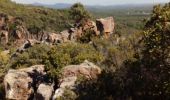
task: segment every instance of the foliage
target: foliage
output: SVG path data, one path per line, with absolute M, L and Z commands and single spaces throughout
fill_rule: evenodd
M 95 33 L 93 30 L 87 29 L 86 31 L 85 29 L 85 33 L 84 31 L 82 37 L 81 37 L 77 40 L 82 43 L 90 43 L 88 42 L 92 41 L 93 37 L 94 39 Z
M 67 65 L 72 64 L 79 64 L 83 62 L 84 60 L 88 60 L 95 63 L 100 63 L 103 59 L 103 57 L 101 53 L 95 50 L 92 46 L 87 44 L 71 43 L 68 43 L 64 44 L 58 45 L 52 48 L 48 54 L 49 55 L 49 59 L 51 63 L 54 67 L 61 67 L 61 68 Z
M 10 60 L 9 65 L 8 63 L 9 67 L 10 68 L 16 68 L 27 67 L 31 66 L 35 64 L 43 64 L 43 59 L 46 59 L 48 55 L 47 56 L 47 52 L 51 49 L 50 48 L 48 45 L 42 44 L 40 45 L 36 45 L 31 48 L 30 48 L 25 52 L 21 54 L 17 54 L 17 57 L 14 58 Z
M 91 18 L 91 15 L 90 14 L 81 3 L 76 3 L 71 7 L 70 12 L 70 14 L 73 19 L 77 22 L 80 22 L 82 20 Z
M 73 64 L 79 64 L 83 62 L 84 60 L 88 60 L 90 61 L 98 64 L 102 62 L 104 58 L 102 54 L 94 49 L 93 46 L 89 45 L 90 44 L 68 43 L 65 43 L 58 45 L 50 47 L 50 46 L 44 44 L 36 45 L 31 48 L 30 48 L 25 52 L 21 54 L 18 54 L 18 56 L 12 59 L 8 64 L 9 68 L 19 68 L 28 67 L 32 65 L 39 64 L 44 64 L 46 65 L 46 69 L 49 75 L 54 78 L 60 76 L 60 70 L 65 66 Z
M 105 58 L 103 62 L 102 61 L 102 65 L 104 66 L 104 69 L 112 70 L 119 69 L 123 64 L 125 60 L 129 59 L 133 60 L 134 59 L 133 56 L 135 53 L 140 51 L 140 47 L 138 46 L 138 42 L 136 41 L 140 40 L 141 35 L 140 33 L 136 33 L 136 34 L 130 36 L 125 38 L 126 37 L 115 35 L 112 36 L 108 39 L 104 39 L 94 38 L 92 39 L 94 47 L 98 50 L 97 51 L 101 52 L 104 56 Z
M 114 72 L 110 70 L 108 71 L 104 71 L 98 78 L 98 79 L 91 81 L 85 81 L 80 84 L 79 85 L 81 91 L 77 91 L 78 96 L 79 95 L 78 99 L 83 100 L 88 100 L 86 99 L 95 100 L 137 100 L 144 100 L 148 99 L 153 100 L 157 99 L 160 100 L 160 99 L 169 100 L 170 98 L 169 90 L 170 92 L 169 86 L 170 88 L 169 82 L 170 84 L 169 75 L 169 69 L 170 65 L 169 63 L 170 47 L 169 49 L 170 40 L 169 35 L 170 37 L 169 26 L 168 26 L 170 15 L 170 4 L 166 4 L 166 5 L 162 7 L 158 5 L 158 6 L 154 7 L 153 12 L 153 13 L 150 20 L 146 23 L 145 30 L 143 35 L 143 39 L 140 45 L 138 42 L 139 47 L 143 47 L 141 49 L 141 53 L 135 50 L 135 51 L 134 55 L 132 59 L 126 58 L 122 67 Z
M 146 31 L 144 31 L 144 35 L 143 39 L 144 45 L 144 49 L 142 53 L 143 56 L 141 60 L 142 62 L 143 67 L 140 68 L 145 71 L 142 71 L 142 76 L 144 80 L 145 84 L 146 85 L 150 87 L 145 90 L 146 91 L 145 94 L 154 98 L 159 98 L 164 97 L 162 98 L 169 99 L 170 97 L 170 87 L 169 72 L 170 62 L 169 64 L 170 58 L 170 25 L 169 27 L 170 20 L 169 22 L 170 16 L 170 4 L 166 4 L 166 5 L 162 7 L 159 5 L 154 7 L 152 16 L 150 20 L 146 23 Z
M 59 100 L 76 100 L 77 96 L 74 92 L 67 88 L 64 90 L 64 92 L 63 96 L 62 96 L 56 99 Z
M 43 29 L 48 31 L 51 30 L 57 31 L 61 31 L 66 28 L 70 27 L 69 24 L 71 22 L 72 22 L 70 18 L 69 17 L 69 10 L 65 9 L 66 10 L 57 10 L 41 7 L 36 7 L 28 5 L 24 5 L 18 4 L 15 3 L 10 0 L 1 0 L 0 3 L 0 13 L 2 13 L 15 17 L 19 17 L 23 19 L 23 20 L 26 24 L 28 29 L 32 29 L 33 31 L 34 27 L 36 29 Z
M 8 63 L 9 59 L 9 54 L 8 54 L 4 52 L 0 52 L 0 65 L 4 65 Z

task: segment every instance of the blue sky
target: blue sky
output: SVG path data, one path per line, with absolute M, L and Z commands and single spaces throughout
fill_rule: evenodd
M 68 3 L 72 4 L 76 2 L 80 2 L 86 5 L 113 5 L 128 4 L 139 4 L 143 3 L 141 4 L 150 3 L 159 3 L 166 2 L 170 2 L 170 0 L 13 0 L 11 1 L 15 1 L 19 3 L 25 3 L 27 4 L 36 3 L 34 2 L 39 3 L 49 4 L 62 3 Z

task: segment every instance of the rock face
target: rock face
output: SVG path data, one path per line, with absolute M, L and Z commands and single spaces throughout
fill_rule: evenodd
M 48 35 L 46 41 L 53 44 L 62 43 L 63 42 L 62 37 L 62 35 L 61 34 L 51 33 L 49 34 Z
M 109 35 L 113 33 L 115 24 L 114 25 L 114 21 L 113 17 L 109 17 L 105 18 L 101 18 L 96 20 L 96 24 L 98 29 L 100 32 L 100 33 L 104 33 L 104 35 L 108 37 Z
M 16 40 L 17 39 L 28 39 L 29 37 L 29 33 L 26 27 L 22 25 L 19 26 L 19 24 L 16 28 L 16 29 L 13 33 L 13 34 Z
M 62 76 L 63 76 L 60 80 L 59 88 L 55 91 L 55 93 L 53 97 L 53 100 L 56 100 L 54 99 L 58 98 L 63 95 L 65 89 L 67 88 L 71 89 L 75 89 L 76 84 L 75 83 L 79 76 L 80 78 L 81 76 L 85 78 L 90 80 L 91 79 L 97 78 L 97 75 L 101 73 L 101 69 L 99 67 L 88 61 L 84 61 L 82 64 L 78 65 L 70 65 L 63 68 L 62 72 Z
M 39 82 L 37 81 L 41 81 L 41 79 L 46 73 L 44 71 L 44 65 L 36 65 L 34 66 L 30 66 L 32 67 L 16 70 L 9 70 L 7 74 L 5 75 L 4 82 L 5 89 L 6 93 L 6 97 L 7 99 L 18 100 L 27 100 L 33 97 L 35 84 Z

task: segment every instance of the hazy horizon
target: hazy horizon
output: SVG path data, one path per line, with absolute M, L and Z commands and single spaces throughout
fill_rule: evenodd
M 144 0 L 139 0 L 141 1 L 133 0 L 47 0 L 49 1 L 45 0 L 47 1 L 41 0 L 11 0 L 17 2 L 17 3 L 30 4 L 35 3 L 50 4 L 63 3 L 72 4 L 78 2 L 80 2 L 86 5 L 117 5 L 132 4 L 150 4 L 165 3 L 170 1 L 168 0 L 146 0 L 148 1 Z

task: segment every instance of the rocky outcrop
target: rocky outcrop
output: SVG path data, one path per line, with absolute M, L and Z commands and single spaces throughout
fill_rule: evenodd
M 59 87 L 55 92 L 54 97 L 53 95 L 53 100 L 56 100 L 54 99 L 58 98 L 63 95 L 65 89 L 67 88 L 71 89 L 75 89 L 76 88 L 76 84 L 75 82 L 77 81 L 78 77 L 84 77 L 86 79 L 90 79 L 88 80 L 92 79 L 97 78 L 97 75 L 101 73 L 101 69 L 99 67 L 92 63 L 86 60 L 86 62 L 85 60 L 82 64 L 78 65 L 71 65 L 67 66 L 62 69 L 62 76 L 63 76 L 60 80 Z
M 60 43 L 73 41 L 74 42 L 78 40 L 82 37 L 86 35 L 86 34 L 90 29 L 90 33 L 94 36 L 104 35 L 105 37 L 109 37 L 109 35 L 113 33 L 114 29 L 114 21 L 113 17 L 104 18 L 98 19 L 96 20 L 96 24 L 94 21 L 90 20 L 85 20 L 79 23 L 75 24 L 75 26 L 69 29 L 63 31 L 59 33 L 54 33 L 42 31 L 37 31 L 37 33 L 31 33 L 31 31 L 27 29 L 22 19 L 23 18 L 12 18 L 14 17 L 9 18 L 9 16 L 3 15 L 1 16 L 0 17 L 0 38 L 1 44 L 7 44 L 11 39 L 15 42 L 13 42 L 17 47 L 21 46 L 24 42 L 25 41 L 30 39 L 39 41 L 45 43 L 52 44 L 56 44 Z M 12 29 L 11 28 L 10 30 L 8 25 L 13 25 L 13 23 L 17 23 L 16 26 L 16 28 Z
M 99 67 L 92 63 L 88 61 L 84 61 L 82 64 L 78 65 L 70 65 L 65 67 L 61 70 L 62 76 L 59 80 L 59 83 L 52 83 L 48 81 L 47 80 L 47 75 L 45 71 L 44 65 L 38 65 L 32 66 L 28 68 L 18 69 L 19 70 L 10 69 L 4 78 L 4 83 L 6 95 L 6 99 L 19 100 L 34 100 L 32 99 L 39 100 L 52 100 L 50 99 L 56 100 L 56 98 L 63 96 L 64 93 L 67 88 L 71 90 L 73 92 L 72 90 L 77 89 L 76 84 L 77 79 L 79 79 L 79 77 L 82 77 L 89 80 L 97 78 L 97 75 L 101 73 L 101 69 Z M 58 88 L 59 87 L 54 94 L 54 86 L 56 84 Z
M 34 88 L 36 87 L 36 83 L 37 84 L 41 81 L 43 77 L 46 73 L 44 71 L 44 65 L 36 65 L 34 66 L 30 66 L 32 67 L 16 70 L 12 70 L 12 69 L 8 71 L 9 72 L 5 75 L 4 79 L 4 83 L 5 87 L 6 97 L 7 99 L 18 100 L 27 100 L 33 97 L 34 95 Z
M 97 29 L 96 23 L 95 22 L 90 20 L 86 20 L 86 21 L 82 23 L 78 23 L 74 26 L 76 27 L 73 27 L 67 30 L 65 30 L 61 32 L 60 33 L 62 37 L 63 42 L 73 41 L 74 42 L 81 38 L 83 36 L 84 36 L 87 30 L 91 30 L 93 33 L 92 34 L 96 36 L 100 35 L 100 33 Z
M 114 21 L 113 17 L 109 17 L 105 18 L 101 18 L 96 20 L 96 24 L 98 29 L 100 32 L 101 33 L 102 33 L 107 37 L 111 34 L 113 33 L 115 24 Z
M 68 40 L 73 41 L 75 41 L 79 39 L 83 36 L 84 36 L 87 31 L 89 30 L 91 31 L 93 35 L 97 36 L 101 35 L 100 36 L 104 35 L 107 39 L 114 31 L 114 21 L 113 17 L 107 17 L 109 18 L 104 18 L 98 19 L 97 18 L 96 23 L 93 21 L 89 20 L 85 20 L 85 21 L 81 23 L 77 23 L 75 26 L 75 27 L 69 29 L 61 32 L 62 34 L 66 34 L 64 40 L 64 41 Z

